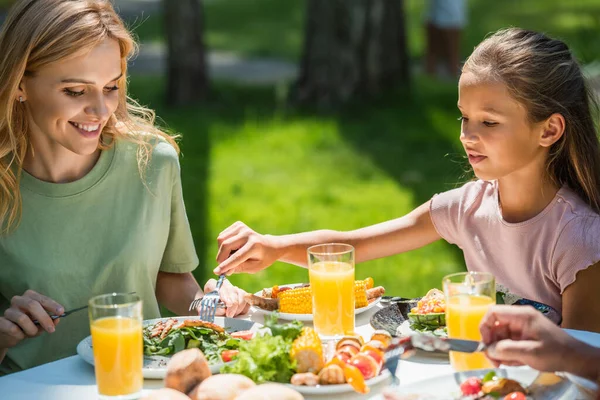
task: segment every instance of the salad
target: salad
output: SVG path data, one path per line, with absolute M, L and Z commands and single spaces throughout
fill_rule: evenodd
M 430 333 L 437 336 L 446 337 L 447 333 L 445 317 L 446 305 L 444 293 L 438 289 L 435 288 L 430 290 L 426 295 L 417 302 L 417 306 L 412 308 L 408 314 L 408 318 L 410 322 L 410 328 L 415 331 L 422 333 Z
M 214 364 L 230 361 L 237 354 L 241 341 L 252 337 L 253 332 L 247 331 L 228 333 L 219 325 L 199 320 L 185 320 L 180 322 L 175 319 L 169 319 L 160 321 L 153 325 L 146 326 L 143 331 L 143 340 L 144 356 L 170 356 L 185 349 L 198 348 L 202 351 L 210 364 Z
M 375 331 L 370 340 L 366 344 L 360 336 L 347 336 L 337 342 L 335 354 L 327 360 L 319 335 L 311 328 L 305 327 L 299 321 L 283 324 L 277 323 L 277 316 L 273 314 L 265 318 L 265 325 L 272 332 L 256 336 L 250 340 L 240 343 L 239 351 L 234 358 L 235 362 L 222 367 L 220 372 L 245 375 L 258 384 L 268 382 L 290 383 L 297 386 L 314 386 L 321 385 L 350 384 L 354 390 L 360 393 L 369 393 L 369 388 L 365 382 L 381 373 L 383 365 L 383 353 L 391 341 L 391 336 L 385 331 Z

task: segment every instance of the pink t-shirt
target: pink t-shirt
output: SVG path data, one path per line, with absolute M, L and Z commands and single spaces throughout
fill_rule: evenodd
M 430 211 L 435 228 L 442 238 L 451 243 L 458 245 L 463 251 L 468 271 L 491 272 L 496 278 L 496 282 L 505 286 L 514 294 L 550 305 L 562 314 L 561 295 L 567 286 L 574 282 L 578 272 L 600 261 L 600 216 L 596 213 L 568 187 L 562 187 L 547 207 L 535 217 L 521 223 L 508 223 L 503 219 L 499 205 L 496 181 L 484 181 L 478 180 L 453 190 L 436 195 L 432 198 Z

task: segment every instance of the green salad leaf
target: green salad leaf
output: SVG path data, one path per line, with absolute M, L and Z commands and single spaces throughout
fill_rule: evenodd
M 282 324 L 278 324 L 278 318 L 277 313 L 273 313 L 265 317 L 265 326 L 270 328 L 271 332 L 273 336 L 281 336 L 285 339 L 292 341 L 298 337 L 301 333 L 303 326 L 302 322 L 295 320 L 293 322 Z
M 292 340 L 281 335 L 273 336 L 267 334 L 262 336 L 257 336 L 250 340 L 241 343 L 239 347 L 239 351 L 235 363 L 223 366 L 220 372 L 225 373 L 241 374 L 248 377 L 258 384 L 268 382 L 272 382 L 289 383 L 292 375 L 296 372 L 296 364 L 289 355 L 291 348 Z
M 233 338 L 226 332 L 221 333 L 206 327 L 199 327 L 187 326 L 180 328 L 171 329 L 163 339 L 159 337 L 151 337 L 153 326 L 149 326 L 143 330 L 144 355 L 149 356 L 167 356 L 189 348 L 199 348 L 204 354 L 210 364 L 222 363 L 221 351 L 239 348 L 240 339 Z

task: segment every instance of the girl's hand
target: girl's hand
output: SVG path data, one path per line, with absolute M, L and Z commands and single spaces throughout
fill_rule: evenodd
M 256 273 L 266 268 L 272 264 L 281 256 L 281 252 L 276 245 L 276 241 L 274 236 L 260 234 L 254 231 L 242 222 L 236 222 L 219 234 L 218 238 L 219 250 L 217 256 L 218 265 L 213 272 L 218 275 L 223 274 L 229 275 L 235 273 Z
M 49 315 L 59 315 L 64 312 L 64 308 L 55 301 L 32 290 L 28 290 L 21 296 L 14 296 L 11 300 L 11 306 L 4 313 L 4 317 L 0 317 L 0 349 L 6 349 L 14 346 L 24 339 L 38 336 L 43 332 L 53 333 L 55 330 L 55 326 L 59 323 L 59 319 L 52 320 Z M 36 326 L 32 320 L 38 320 L 40 325 Z
M 220 298 L 226 305 L 226 309 L 217 308 L 216 315 L 224 316 L 232 318 L 238 315 L 246 314 L 251 306 L 246 302 L 244 297 L 246 293 L 245 291 L 231 284 L 228 280 L 225 279 L 219 292 Z M 216 288 L 217 281 L 214 279 L 209 279 L 204 288 L 204 293 L 208 293 Z

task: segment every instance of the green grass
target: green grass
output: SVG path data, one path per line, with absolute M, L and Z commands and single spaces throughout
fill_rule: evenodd
M 277 57 L 297 62 L 301 53 L 304 34 L 305 0 L 221 0 L 205 2 L 206 42 L 209 48 L 235 52 L 242 55 Z M 579 0 L 575 1 L 553 0 L 505 0 L 499 1 L 469 0 L 468 26 L 464 31 L 462 49 L 463 57 L 467 57 L 475 46 L 488 34 L 504 27 L 515 26 L 542 31 L 566 41 L 580 59 L 586 63 L 600 58 L 600 41 L 594 39 L 600 31 L 600 0 Z M 406 19 L 409 50 L 412 58 L 420 58 L 424 51 L 424 0 L 405 0 Z M 151 15 L 145 19 L 131 24 L 142 41 L 163 41 L 163 24 L 161 15 Z
M 196 276 L 203 281 L 215 265 L 216 239 L 219 232 L 239 219 L 261 233 L 282 234 L 324 228 L 347 230 L 401 216 L 427 200 L 436 192 L 450 189 L 459 179 L 463 167 L 454 161 L 459 158 L 458 126 L 452 106 L 455 101 L 455 85 L 435 85 L 426 81 L 417 81 L 413 93 L 395 94 L 376 103 L 356 105 L 346 112 L 327 116 L 286 110 L 278 104 L 273 89 L 217 86 L 217 97 L 201 107 L 173 110 L 161 107 L 159 84 L 150 84 L 149 78 L 132 79 L 132 93 L 143 102 L 157 108 L 159 113 L 172 129 L 183 133 L 182 175 L 187 209 L 201 263 Z M 421 295 L 433 286 L 439 287 L 443 275 L 464 269 L 463 260 L 455 247 L 439 242 L 420 250 L 358 265 L 357 277 L 373 276 L 377 284 L 385 285 L 391 293 L 408 296 Z M 308 280 L 306 270 L 280 262 L 258 275 L 233 276 L 233 282 L 251 291 L 270 285 Z

